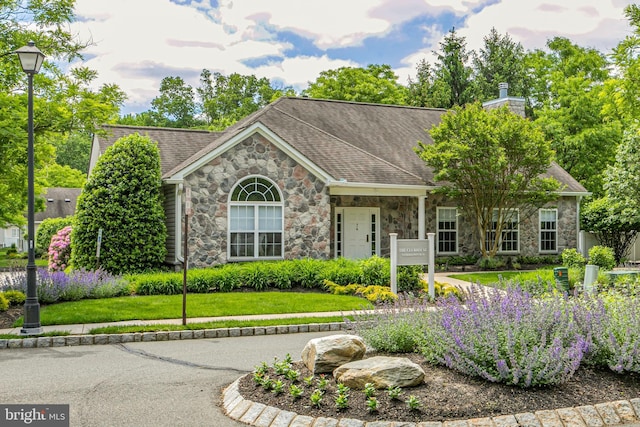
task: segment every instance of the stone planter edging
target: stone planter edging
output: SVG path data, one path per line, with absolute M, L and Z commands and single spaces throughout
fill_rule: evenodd
M 73 346 L 84 345 L 98 345 L 156 341 L 181 340 L 209 338 L 217 338 L 282 334 L 316 332 L 326 332 L 339 331 L 348 329 L 346 322 L 333 322 L 331 323 L 317 323 L 301 325 L 292 325 L 256 327 L 240 327 L 194 330 L 170 331 L 112 334 L 75 335 L 10 339 L 0 339 L 0 349 L 19 349 Z
M 226 415 L 234 420 L 256 427 L 402 427 L 563 427 L 601 427 L 640 423 L 640 398 L 569 408 L 565 408 L 498 416 L 441 422 L 427 421 L 417 423 L 388 421 L 374 421 L 370 422 L 349 418 L 340 419 L 321 417 L 316 418 L 302 415 L 245 399 L 239 392 L 239 383 L 243 376 L 224 389 L 222 393 L 222 406 Z

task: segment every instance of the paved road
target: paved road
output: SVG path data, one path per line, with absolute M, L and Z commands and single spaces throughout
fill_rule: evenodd
M 136 343 L 71 347 L 20 349 L 6 349 L 0 352 L 0 403 L 70 404 L 71 426 L 132 426 L 145 427 L 180 426 L 191 427 L 204 426 L 223 427 L 244 425 L 228 419 L 221 410 L 219 399 L 222 389 L 263 361 L 271 363 L 275 356 L 282 360 L 288 352 L 295 360 L 299 360 L 302 348 L 311 339 L 336 333 L 324 332 L 230 338 Z

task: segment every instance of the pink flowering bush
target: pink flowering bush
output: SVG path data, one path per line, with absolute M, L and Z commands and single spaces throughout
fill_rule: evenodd
M 68 264 L 71 253 L 71 238 L 70 238 L 72 227 L 67 225 L 52 236 L 48 251 L 48 267 L 50 271 L 64 271 Z

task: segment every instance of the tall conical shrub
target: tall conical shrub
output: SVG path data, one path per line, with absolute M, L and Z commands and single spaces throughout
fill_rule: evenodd
M 85 186 L 78 200 L 76 219 L 72 233 L 72 267 L 77 268 L 95 269 L 98 265 L 96 254 L 99 230 L 102 229 L 99 266 L 112 273 L 138 272 L 155 269 L 161 265 L 166 254 L 165 242 L 167 235 L 161 192 L 161 175 L 159 150 L 155 142 L 138 134 L 133 134 L 118 140 L 100 157 Z

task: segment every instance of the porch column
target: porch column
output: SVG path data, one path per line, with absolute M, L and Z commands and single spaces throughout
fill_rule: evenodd
M 418 239 L 424 240 L 426 237 L 425 210 L 425 206 L 426 196 L 419 196 L 418 199 Z

